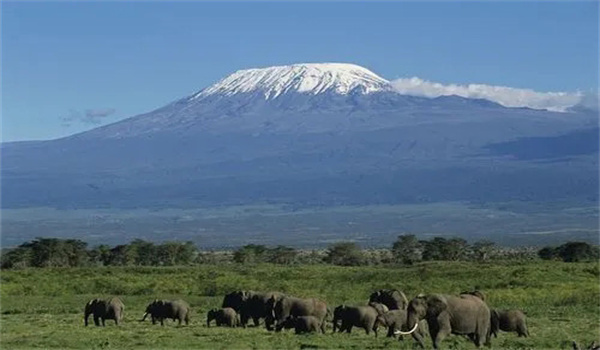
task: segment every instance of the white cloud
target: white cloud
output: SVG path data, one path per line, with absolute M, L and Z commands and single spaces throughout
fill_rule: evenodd
M 533 90 L 481 84 L 476 84 L 460 85 L 452 84 L 446 85 L 421 79 L 417 77 L 411 78 L 401 78 L 391 82 L 395 89 L 402 94 L 428 97 L 432 98 L 444 95 L 455 95 L 467 98 L 471 98 L 486 99 L 500 104 L 507 107 L 525 107 L 563 112 L 582 101 L 584 94 L 580 92 L 538 92 Z
M 98 108 L 96 109 L 88 109 L 83 112 L 78 111 L 74 110 L 70 110 L 68 114 L 60 118 L 63 126 L 68 127 L 74 122 L 80 122 L 86 124 L 98 125 L 103 123 L 105 118 L 115 113 L 117 111 L 113 108 Z

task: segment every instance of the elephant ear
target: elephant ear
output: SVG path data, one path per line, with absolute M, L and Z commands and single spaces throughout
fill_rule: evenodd
M 436 316 L 438 315 L 447 309 L 448 305 L 447 304 L 446 298 L 443 297 L 439 295 L 434 295 L 427 298 L 427 310 L 429 315 Z
M 409 301 L 408 300 L 408 299 L 405 294 L 401 291 L 399 292 L 404 304 L 404 308 L 406 308 L 406 305 L 407 307 Z

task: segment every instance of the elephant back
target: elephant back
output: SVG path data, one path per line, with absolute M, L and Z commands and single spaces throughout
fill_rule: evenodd
M 408 306 L 408 301 L 404 293 L 396 289 L 382 289 L 372 293 L 369 298 L 369 302 L 375 302 L 383 304 L 387 306 L 389 310 L 400 309 L 404 309 Z
M 303 299 L 294 297 L 288 297 L 286 296 L 279 300 L 275 305 L 274 309 L 275 317 L 280 320 L 288 316 L 293 316 L 297 317 L 302 316 L 314 316 L 322 320 L 327 316 L 327 306 L 325 302 L 314 298 Z
M 238 312 L 239 312 L 246 300 L 254 294 L 252 291 L 245 291 L 241 290 L 239 291 L 235 291 L 228 294 L 224 296 L 223 302 L 221 307 L 224 308 L 228 307 L 232 308 Z
M 236 311 L 232 308 L 223 308 L 222 311 L 223 316 L 228 318 L 235 319 L 236 315 L 237 315 Z
M 124 304 L 120 298 L 116 297 L 112 297 L 112 298 L 107 299 L 106 304 L 110 307 L 117 309 L 124 309 Z
M 185 312 L 185 313 L 189 312 L 190 308 L 189 304 L 185 301 L 180 299 L 176 300 L 174 300 L 165 304 L 170 306 L 173 312 L 174 313 Z

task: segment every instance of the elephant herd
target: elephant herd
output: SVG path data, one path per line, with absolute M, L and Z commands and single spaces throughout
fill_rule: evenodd
M 525 314 L 519 310 L 493 310 L 487 305 L 485 296 L 481 291 L 465 292 L 458 295 L 445 295 L 441 294 L 419 295 L 409 301 L 403 292 L 393 289 L 384 289 L 373 292 L 370 296 L 367 305 L 358 306 L 342 304 L 331 310 L 324 301 L 314 298 L 299 298 L 275 292 L 235 291 L 225 295 L 221 307 L 209 310 L 207 314 L 207 324 L 208 328 L 214 320 L 217 326 L 236 327 L 246 327 L 251 320 L 256 328 L 263 319 L 267 330 L 294 329 L 297 334 L 316 332 L 325 333 L 327 321 L 332 321 L 334 331 L 350 333 L 353 327 L 364 329 L 366 334 L 377 333 L 379 327 L 387 328 L 387 337 L 411 335 L 418 344 L 424 348 L 426 335 L 430 335 L 435 349 L 439 348 L 441 341 L 450 334 L 464 335 L 478 347 L 491 344 L 491 336 L 497 336 L 498 331 L 515 332 L 520 336 L 528 336 Z M 190 321 L 190 306 L 183 300 L 155 300 L 148 305 L 141 321 L 145 320 L 149 314 L 154 325 L 157 321 L 163 326 L 165 318 L 188 325 Z M 94 322 L 97 326 L 104 325 L 106 319 L 113 319 L 118 326 L 123 317 L 124 305 L 120 299 L 114 297 L 106 300 L 94 299 L 86 304 L 84 320 L 87 327 L 89 315 L 93 315 Z

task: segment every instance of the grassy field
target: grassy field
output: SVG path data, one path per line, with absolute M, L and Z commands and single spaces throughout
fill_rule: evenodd
M 386 348 L 411 349 L 415 346 L 411 338 L 402 341 L 386 338 L 383 330 L 377 339 L 356 328 L 352 334 L 323 334 L 295 336 L 292 332 L 271 333 L 262 328 L 232 329 L 205 326 L 205 314 L 211 308 L 219 306 L 224 294 L 235 289 L 278 290 L 297 296 L 323 298 L 332 308 L 341 303 L 364 304 L 371 291 L 381 288 L 399 288 L 410 297 L 422 292 L 458 293 L 462 291 L 477 288 L 485 292 L 493 308 L 521 308 L 527 313 L 531 338 L 518 338 L 515 334 L 501 333 L 491 347 L 498 349 L 552 349 L 571 348 L 567 343 L 574 340 L 583 345 L 600 338 L 600 299 L 599 268 L 597 263 L 536 262 L 483 264 L 441 262 L 420 264 L 410 267 L 372 267 L 290 266 L 261 265 L 251 266 L 232 265 L 168 268 L 114 268 L 38 269 L 2 271 L 0 290 L 1 332 L 0 345 L 1 349 L 44 348 L 67 349 L 73 348 L 88 349 L 300 349 L 309 348 L 380 349 Z M 191 325 L 178 327 L 170 321 L 165 327 L 139 322 L 146 304 L 155 298 L 182 298 L 190 303 L 194 311 Z M 126 306 L 124 323 L 117 328 L 110 320 L 105 328 L 83 327 L 83 307 L 90 298 L 120 295 Z M 474 349 L 474 345 L 459 336 L 450 336 L 442 344 L 445 349 Z

